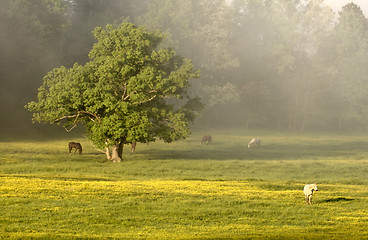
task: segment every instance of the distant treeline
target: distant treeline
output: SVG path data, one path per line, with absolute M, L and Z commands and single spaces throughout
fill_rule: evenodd
M 301 130 L 363 130 L 368 128 L 368 21 L 357 4 L 351 3 L 345 5 L 337 15 L 321 0 L 295 0 L 275 1 L 253 0 L 139 0 L 2 0 L 0 4 L 0 131 L 31 128 L 31 115 L 23 108 L 26 103 L 36 98 L 37 88 L 41 85 L 43 76 L 54 67 L 64 66 L 69 67 L 75 63 L 84 64 L 88 59 L 88 53 L 95 41 L 91 31 L 96 27 L 128 21 L 165 32 L 167 37 L 164 47 L 172 47 L 181 55 L 193 60 L 195 67 L 201 71 L 201 80 L 191 86 L 193 93 L 201 96 L 207 107 L 195 124 L 199 126 L 241 126 L 249 128 L 271 128 Z

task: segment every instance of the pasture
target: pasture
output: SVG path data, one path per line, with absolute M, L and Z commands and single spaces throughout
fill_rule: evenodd
M 361 134 L 317 134 L 250 132 L 243 130 L 215 130 L 204 132 L 195 132 L 186 140 L 168 144 L 159 141 L 148 144 L 137 144 L 136 153 L 130 153 L 130 146 L 124 147 L 124 161 L 120 163 L 105 162 L 105 155 L 96 152 L 86 139 L 66 135 L 57 139 L 4 140 L 0 142 L 0 239 L 323 239 L 368 239 L 368 136 Z M 312 205 L 305 205 L 303 191 L 304 184 L 317 182 L 319 191 L 313 196 Z M 82 142 L 83 154 L 68 155 L 68 141 Z M 262 141 L 261 147 L 247 148 L 248 140 L 258 135 Z M 212 134 L 212 145 L 199 144 L 203 134 Z

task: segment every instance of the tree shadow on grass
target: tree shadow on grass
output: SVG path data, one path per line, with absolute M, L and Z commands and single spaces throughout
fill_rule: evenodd
M 345 156 L 354 157 L 354 154 L 365 151 L 365 143 L 359 142 L 338 143 L 324 144 L 317 143 L 309 144 L 303 144 L 297 143 L 293 144 L 277 143 L 267 143 L 258 147 L 248 148 L 245 142 L 240 142 L 235 144 L 223 143 L 215 143 L 211 145 L 202 145 L 191 142 L 182 145 L 181 147 L 180 144 L 174 145 L 178 147 L 168 149 L 156 148 L 147 148 L 141 151 L 138 150 L 137 152 L 149 155 L 151 159 L 177 159 L 200 160 L 212 159 L 213 160 L 225 160 L 229 159 L 236 160 L 286 160 L 309 159 L 319 159 L 327 157 L 331 158 L 336 157 L 343 157 Z
M 211 145 L 203 145 L 198 146 L 194 145 L 191 147 L 183 149 L 167 149 L 153 148 L 142 150 L 143 151 L 138 150 L 137 154 L 143 153 L 149 155 L 151 159 L 177 159 L 200 160 L 204 160 L 209 159 L 213 160 L 242 159 L 240 160 L 249 159 L 253 159 L 255 154 L 253 153 L 251 158 L 246 151 L 247 149 L 242 146 L 232 146 L 224 147 L 220 145 L 213 144 Z
M 341 197 L 335 197 L 337 198 L 332 198 L 326 199 L 320 202 L 323 203 L 328 203 L 343 202 L 348 202 L 353 201 L 356 199 Z

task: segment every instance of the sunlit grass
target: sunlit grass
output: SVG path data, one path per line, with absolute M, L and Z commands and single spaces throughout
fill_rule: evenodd
M 163 180 L 127 180 L 119 181 L 108 179 L 85 180 L 69 179 L 52 179 L 18 176 L 2 176 L 0 190 L 3 209 L 0 219 L 2 223 L 2 236 L 9 237 L 23 236 L 34 237 L 51 234 L 56 237 L 76 236 L 88 238 L 93 237 L 102 239 L 107 235 L 118 238 L 154 238 L 163 239 L 167 238 L 184 239 L 200 238 L 282 236 L 309 238 L 312 231 L 312 236 L 323 236 L 329 233 L 338 238 L 337 230 L 343 234 L 350 233 L 358 238 L 368 234 L 366 227 L 368 220 L 368 200 L 366 194 L 367 190 L 366 186 L 337 185 L 333 184 L 321 185 L 320 190 L 314 197 L 314 203 L 311 207 L 304 205 L 300 183 L 293 182 L 235 181 Z
M 160 142 L 138 145 L 136 153 L 129 153 L 129 146 L 125 147 L 125 161 L 118 164 L 105 161 L 103 153 L 98 155 L 86 139 L 79 139 L 85 149 L 82 155 L 69 155 L 65 139 L 45 141 L 0 142 L 0 238 L 7 239 L 35 238 L 42 239 L 196 239 L 347 239 L 363 239 L 368 237 L 368 189 L 367 184 L 368 158 L 365 147 L 368 142 L 368 137 L 359 136 L 275 134 L 259 134 L 263 144 L 260 148 L 247 149 L 247 142 L 254 135 L 243 132 L 213 131 L 213 145 L 199 145 L 201 133 L 195 134 L 186 140 L 170 144 Z M 312 206 L 304 205 L 303 185 L 314 181 L 318 182 L 319 190 L 314 196 Z

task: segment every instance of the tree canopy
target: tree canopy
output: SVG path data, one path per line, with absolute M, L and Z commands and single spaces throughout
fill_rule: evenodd
M 123 144 L 131 142 L 149 142 L 159 138 L 169 142 L 187 137 L 189 133 L 189 123 L 193 121 L 201 107 L 200 98 L 192 97 L 188 89 L 190 85 L 190 79 L 199 77 L 199 72 L 194 70 L 190 60 L 178 56 L 173 49 L 160 49 L 159 45 L 165 37 L 158 31 L 152 32 L 128 22 L 125 22 L 116 27 L 107 24 L 106 28 L 97 27 L 94 32 L 97 42 L 93 47 L 89 54 L 90 61 L 83 65 L 75 64 L 72 68 L 61 67 L 53 69 L 45 76 L 43 85 L 39 88 L 38 101 L 31 102 L 26 106 L 30 111 L 34 112 L 33 121 L 62 124 L 69 132 L 80 123 L 86 127 L 86 134 L 97 147 L 112 146 L 112 156 L 107 148 L 106 151 L 107 157 L 115 161 L 121 161 Z

